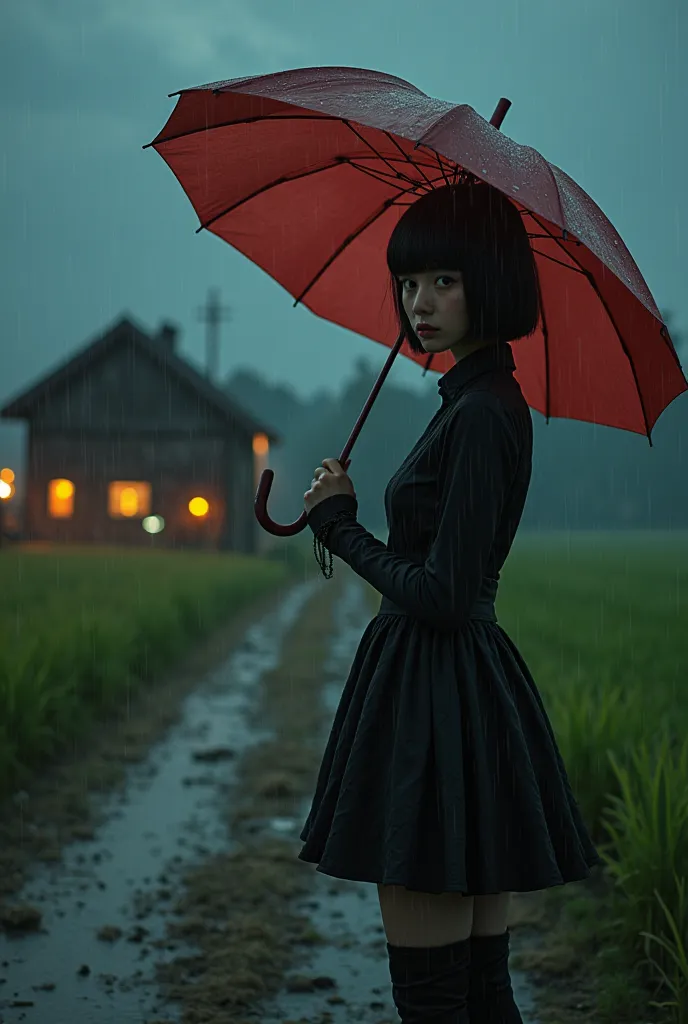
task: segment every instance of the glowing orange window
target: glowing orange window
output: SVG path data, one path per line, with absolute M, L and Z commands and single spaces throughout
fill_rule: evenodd
M 109 484 L 108 501 L 108 511 L 111 518 L 141 518 L 150 515 L 151 497 L 151 486 L 149 482 L 131 481 L 114 481 Z
M 75 488 L 73 482 L 67 479 L 59 478 L 48 481 L 48 513 L 51 518 L 68 518 L 73 516 Z
M 262 456 L 267 455 L 269 450 L 269 441 L 267 435 L 263 433 L 258 433 L 253 435 L 252 444 L 253 451 L 255 455 Z

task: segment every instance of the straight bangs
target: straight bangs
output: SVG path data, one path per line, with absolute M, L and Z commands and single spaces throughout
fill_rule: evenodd
M 408 212 L 400 220 L 390 238 L 387 253 L 387 263 L 390 273 L 395 277 L 404 276 L 442 268 L 462 270 L 465 262 L 465 231 L 461 232 L 461 224 L 448 219 L 444 210 L 429 211 L 430 216 L 411 217 Z

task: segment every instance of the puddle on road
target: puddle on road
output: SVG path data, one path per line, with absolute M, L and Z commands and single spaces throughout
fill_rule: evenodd
M 152 964 L 147 972 L 145 958 L 165 963 L 185 953 L 178 942 L 169 950 L 145 948 L 165 935 L 165 865 L 170 861 L 176 870 L 233 845 L 217 800 L 217 789 L 228 789 L 235 781 L 234 763 L 247 748 L 267 738 L 246 720 L 259 693 L 259 680 L 279 663 L 281 643 L 319 582 L 309 580 L 290 589 L 277 608 L 250 626 L 241 645 L 183 701 L 179 724 L 171 728 L 163 741 L 152 747 L 145 761 L 128 769 L 127 783 L 121 795 L 99 797 L 99 812 L 108 816 L 93 839 L 64 846 L 62 864 L 35 866 L 28 882 L 12 901 L 37 907 L 43 915 L 41 932 L 0 932 L 0 1023 L 5 1024 L 138 1024 L 147 1019 L 179 1020 L 179 1014 L 167 1007 L 160 1011 Z M 146 904 L 145 929 L 135 921 L 137 901 Z M 147 893 L 157 884 L 153 913 Z
M 314 889 L 308 898 L 295 904 L 297 911 L 307 917 L 315 930 L 327 939 L 327 943 L 309 949 L 302 963 L 294 973 L 312 978 L 328 978 L 336 980 L 336 991 L 329 988 L 307 992 L 282 992 L 276 999 L 261 1005 L 260 1024 L 280 1024 L 284 1021 L 320 1020 L 321 1016 L 334 1024 L 365 1022 L 399 1024 L 392 999 L 385 938 L 375 885 L 331 878 L 313 869 Z M 323 667 L 324 681 L 322 699 L 328 715 L 319 741 L 324 748 L 346 679 L 361 636 L 372 615 L 362 586 L 355 577 L 347 581 L 336 609 L 330 654 Z M 300 830 L 310 810 L 312 797 L 310 793 L 302 800 L 298 817 L 290 827 Z

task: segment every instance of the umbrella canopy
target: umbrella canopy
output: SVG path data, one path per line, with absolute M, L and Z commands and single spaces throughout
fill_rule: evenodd
M 605 424 L 649 436 L 657 419 L 672 400 L 688 388 L 675 348 L 649 289 L 624 242 L 602 211 L 575 181 L 532 148 L 512 141 L 498 129 L 508 101 L 503 101 L 491 124 L 472 108 L 432 98 L 404 80 L 371 70 L 325 66 L 207 84 L 173 93 L 180 97 L 164 128 L 150 144 L 171 168 L 199 217 L 200 229 L 210 231 L 246 255 L 316 315 L 376 341 L 441 374 L 455 364 L 449 350 L 429 357 L 414 353 L 400 336 L 385 255 L 390 234 L 409 205 L 430 189 L 455 182 L 466 171 L 500 190 L 519 210 L 530 236 L 539 276 L 541 316 L 537 331 L 514 344 L 515 373 L 529 406 L 545 415 Z

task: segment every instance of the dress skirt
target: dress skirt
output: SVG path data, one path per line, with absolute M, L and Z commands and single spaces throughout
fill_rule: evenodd
M 317 864 L 317 871 L 339 878 L 400 886 L 427 893 L 460 892 L 469 895 L 535 891 L 586 878 L 601 860 L 586 830 L 537 687 L 519 651 L 492 614 L 470 618 L 462 629 L 440 630 L 413 618 L 383 599 L 380 613 L 366 626 L 346 681 L 320 767 L 311 808 L 299 837 L 304 843 L 298 859 Z

